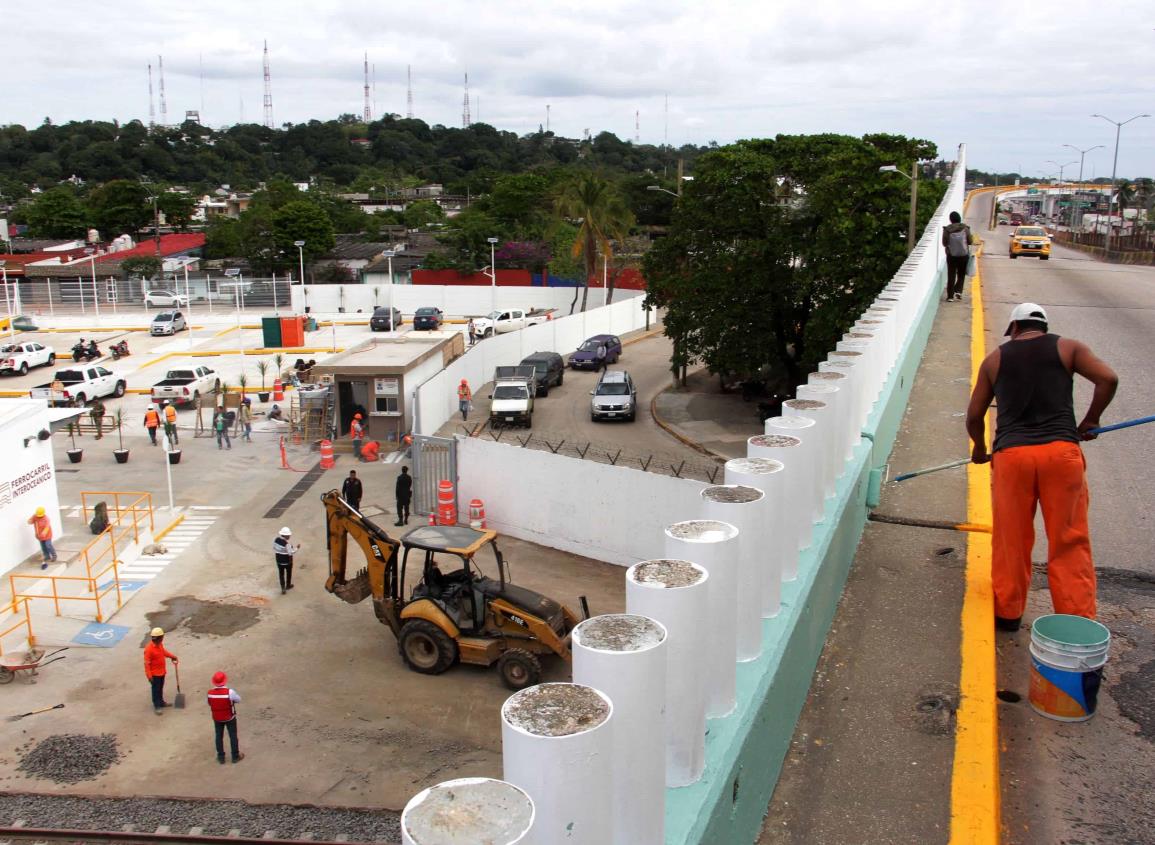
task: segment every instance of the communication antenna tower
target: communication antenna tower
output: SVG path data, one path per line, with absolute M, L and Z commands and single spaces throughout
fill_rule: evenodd
M 665 95 L 664 116 L 663 146 L 668 147 L 668 94 Z
M 148 80 L 149 102 L 149 128 L 150 132 L 155 129 L 155 102 L 153 86 L 153 80 L 151 62 L 148 65 Z
M 159 91 L 160 123 L 163 127 L 168 125 L 164 75 L 163 64 L 163 57 L 158 55 Z
M 273 112 L 273 105 L 271 83 L 271 77 L 267 39 L 264 43 L 263 62 L 264 95 L 263 98 L 263 110 L 264 124 L 266 128 L 273 128 L 274 123 Z
M 465 73 L 464 78 L 465 82 L 463 102 L 463 113 L 462 117 L 463 123 L 463 128 L 469 128 L 471 123 L 470 101 L 468 79 L 468 73 Z
M 635 115 L 635 139 L 634 137 L 635 144 L 640 144 L 640 110 L 636 110 Z
M 204 76 L 203 53 L 199 53 L 199 70 L 200 92 L 200 114 L 205 114 L 204 86 Z
M 369 64 L 366 51 L 364 58 L 364 83 L 363 92 L 364 96 L 363 113 L 363 119 L 368 124 L 372 119 L 372 115 L 370 95 Z
M 411 65 L 407 65 L 407 118 L 412 120 L 414 116 L 413 103 L 413 94 L 411 72 Z
M 551 113 L 551 105 L 547 103 L 546 110 L 546 126 L 545 130 L 547 134 L 551 131 L 550 127 Z

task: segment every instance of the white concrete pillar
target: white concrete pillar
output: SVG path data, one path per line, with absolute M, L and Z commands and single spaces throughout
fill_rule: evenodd
M 765 516 L 766 493 L 761 488 L 730 483 L 728 476 L 726 484 L 711 486 L 701 492 L 704 507 L 703 516 L 733 525 L 738 530 L 735 604 L 734 608 L 736 632 L 733 660 L 747 662 L 757 659 L 761 652 L 762 584 L 763 559 L 770 539 Z
M 794 532 L 786 532 L 783 527 L 783 502 L 791 497 L 783 463 L 776 459 L 752 455 L 745 458 L 730 459 L 725 465 L 725 484 L 757 488 L 765 494 L 761 502 L 760 526 L 754 526 L 764 534 L 758 545 L 753 551 L 750 577 L 751 593 L 758 595 L 757 614 L 761 619 L 774 618 L 780 612 L 783 572 L 787 555 L 796 557 L 797 536 Z M 739 525 L 741 553 L 745 562 L 757 532 L 745 532 Z M 759 653 L 761 649 L 762 627 L 758 621 Z M 746 577 L 744 568 L 739 575 Z
M 602 691 L 613 703 L 613 843 L 624 845 L 664 845 L 665 791 L 666 787 L 664 718 L 667 672 L 666 629 L 658 622 L 640 614 L 609 614 L 584 620 L 573 631 L 573 681 Z
M 831 385 L 807 385 L 798 385 L 795 396 L 799 400 L 814 400 L 822 402 L 827 406 L 818 414 L 830 423 L 831 432 L 828 449 L 824 449 L 825 465 L 824 473 L 825 485 L 824 491 L 827 498 L 834 497 L 837 479 L 841 476 L 845 457 L 846 433 L 849 429 L 849 415 L 845 396 L 838 388 Z
M 857 352 L 862 356 L 859 360 L 863 369 L 863 383 L 872 407 L 876 400 L 885 381 L 885 376 L 883 372 L 880 357 L 881 348 L 872 341 L 861 339 L 837 341 L 835 352 Z
M 532 840 L 535 845 L 605 845 L 611 841 L 613 774 L 612 704 L 609 698 L 591 687 L 569 683 L 546 683 L 527 688 L 509 696 L 502 708 L 503 778 L 532 796 L 536 809 Z
M 411 799 L 402 812 L 400 823 L 403 845 L 530 845 L 534 820 L 534 805 L 532 799 L 518 787 L 497 779 L 479 777 L 450 780 L 424 790 Z
M 808 513 L 808 518 L 799 524 L 799 552 L 811 546 L 813 535 L 813 524 L 822 520 L 824 513 L 824 490 L 821 480 L 821 437 L 817 421 L 812 417 L 795 414 L 786 415 L 783 405 L 784 415 L 767 419 L 764 423 L 764 432 L 769 435 L 784 434 L 800 438 L 802 442 L 800 459 L 791 466 L 791 487 L 799 490 L 804 504 L 804 513 Z
M 860 407 L 861 425 L 868 418 L 876 397 L 871 380 L 867 361 L 861 350 L 836 350 L 828 353 L 827 358 L 831 365 L 836 365 L 840 362 L 845 362 L 853 365 L 855 381 L 857 386 L 856 391 Z
M 705 665 L 707 636 L 704 620 L 709 619 L 708 574 L 704 568 L 687 560 L 657 559 L 639 562 L 631 567 L 626 572 L 626 612 L 654 619 L 666 629 L 667 670 L 664 691 L 665 714 L 664 723 L 664 765 L 666 786 L 673 788 L 686 786 L 699 780 L 704 769 L 704 746 L 708 673 Z
M 805 467 L 803 439 L 799 436 L 784 433 L 758 435 L 747 439 L 747 453 L 751 460 L 770 460 L 783 467 L 775 476 L 776 489 L 767 499 L 771 511 L 772 547 L 777 556 L 777 566 L 781 581 L 794 581 L 798 574 L 799 550 L 805 546 L 801 536 L 803 528 L 809 529 L 811 512 L 807 497 L 808 488 L 802 476 Z M 763 617 L 768 618 L 766 611 L 772 600 L 771 594 L 764 594 Z M 780 605 L 780 584 L 776 590 L 771 586 L 769 590 L 777 596 Z M 790 420 L 804 419 L 795 417 Z
M 737 606 L 738 576 L 738 529 L 734 526 L 717 520 L 701 519 L 674 523 L 665 529 L 665 553 L 668 558 L 690 560 L 702 566 L 710 575 L 708 590 L 709 623 L 700 629 L 706 638 L 705 664 L 701 676 L 707 686 L 706 718 L 721 718 L 733 711 L 736 701 Z
M 868 312 L 866 316 L 857 320 L 851 330 L 852 332 L 862 331 L 874 333 L 878 335 L 883 343 L 887 355 L 892 361 L 896 357 L 898 348 L 897 316 L 885 316 Z
M 808 374 L 808 386 L 829 385 L 837 387 L 839 391 L 839 414 L 842 419 L 842 435 L 845 446 L 844 460 L 850 460 L 853 454 L 853 450 L 860 438 L 861 428 L 859 414 L 860 401 L 857 395 L 857 385 L 848 373 L 837 370 L 820 370 Z M 817 398 L 824 401 L 822 396 L 808 396 L 804 398 Z

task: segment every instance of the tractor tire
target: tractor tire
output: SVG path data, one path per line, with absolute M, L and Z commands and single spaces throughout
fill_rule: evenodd
M 542 672 L 542 668 L 537 656 L 526 650 L 514 648 L 504 652 L 497 662 L 496 667 L 505 686 L 512 691 L 517 691 L 540 683 Z
M 421 674 L 435 675 L 443 673 L 456 662 L 458 655 L 457 645 L 446 633 L 428 620 L 415 619 L 405 623 L 398 639 L 398 647 L 403 660 L 410 669 Z

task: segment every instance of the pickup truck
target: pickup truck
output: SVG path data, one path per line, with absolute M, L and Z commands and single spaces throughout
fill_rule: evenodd
M 491 428 L 499 428 L 506 425 L 519 425 L 529 428 L 531 424 L 536 388 L 536 374 L 534 366 L 498 366 L 495 370 L 493 389 L 491 394 L 490 423 Z
M 81 366 L 57 371 L 53 381 L 47 384 L 38 386 L 29 391 L 31 398 L 45 399 L 51 406 L 78 407 L 86 405 L 90 400 L 107 396 L 122 397 L 126 390 L 126 382 L 123 376 L 108 370 L 103 367 L 95 366 Z
M 4 345 L 0 350 L 0 372 L 25 374 L 32 368 L 40 366 L 49 366 L 54 365 L 56 358 L 53 350 L 39 343 L 31 342 Z
M 192 404 L 203 394 L 213 393 L 220 387 L 220 379 L 211 368 L 201 366 L 193 368 L 168 370 L 164 379 L 152 387 L 151 396 L 155 403 L 166 399 L 176 405 Z
M 484 338 L 499 334 L 518 330 L 550 320 L 555 309 L 536 309 L 528 311 L 524 309 L 508 309 L 490 312 L 486 317 L 473 318 L 476 336 Z

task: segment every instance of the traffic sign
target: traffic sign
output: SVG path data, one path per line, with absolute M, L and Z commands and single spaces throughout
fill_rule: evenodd
M 1037 188 L 1028 188 L 1027 192 L 1029 195 L 1034 194 L 1038 194 L 1039 192 Z

